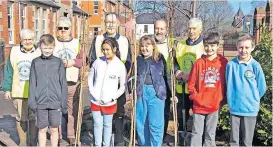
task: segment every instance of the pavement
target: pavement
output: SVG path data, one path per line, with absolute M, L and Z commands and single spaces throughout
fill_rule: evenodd
M 15 118 L 16 114 L 16 110 L 11 99 L 8 101 L 4 99 L 4 92 L 2 91 L 0 91 L 0 132 L 3 131 L 7 133 L 13 141 L 17 144 L 19 144 L 19 138 L 18 133 L 16 127 L 16 120 Z M 90 126 L 92 125 L 90 113 L 89 115 L 87 111 L 87 113 L 83 121 L 83 126 L 87 129 L 82 130 L 81 136 L 82 144 L 83 145 L 89 145 L 89 147 L 92 140 L 91 138 L 92 134 L 90 132 Z M 90 98 L 88 88 L 83 88 L 83 101 L 85 108 L 89 108 L 88 107 L 90 104 Z M 66 125 L 62 126 L 63 130 L 63 139 L 61 142 L 61 146 L 67 146 L 68 144 L 66 136 Z M 65 121 L 64 117 L 63 120 L 63 124 L 66 124 Z M 50 144 L 50 142 L 48 139 L 47 143 Z M 49 140 L 49 135 L 48 138 Z

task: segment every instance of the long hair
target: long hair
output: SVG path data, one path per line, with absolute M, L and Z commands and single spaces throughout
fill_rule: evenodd
M 139 54 L 140 54 L 142 55 L 141 51 L 141 47 L 144 42 L 150 41 L 153 47 L 153 58 L 156 62 L 159 61 L 159 53 L 158 49 L 156 45 L 156 43 L 154 39 L 151 35 L 145 35 L 140 38 L 139 47 Z
M 120 59 L 120 55 L 119 46 L 118 42 L 113 38 L 111 37 L 106 37 L 103 41 L 101 47 L 102 49 L 103 44 L 108 44 L 111 48 L 114 53 L 113 49 L 116 48 L 116 53 L 115 51 L 116 56 Z

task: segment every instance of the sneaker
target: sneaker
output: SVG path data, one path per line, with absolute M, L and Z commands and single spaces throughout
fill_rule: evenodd
M 67 139 L 69 140 L 69 146 L 74 146 L 75 144 L 75 138 L 71 138 Z

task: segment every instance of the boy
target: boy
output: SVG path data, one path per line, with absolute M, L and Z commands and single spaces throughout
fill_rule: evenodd
M 62 60 L 52 55 L 53 51 L 55 47 L 55 41 L 54 37 L 48 34 L 46 34 L 41 36 L 39 44 L 42 54 L 40 57 L 34 59 L 31 65 L 30 75 L 29 98 L 28 104 L 31 109 L 36 112 L 37 116 L 36 124 L 39 129 L 39 146 L 44 147 L 46 146 L 46 134 L 48 126 L 50 127 L 51 135 L 51 144 L 53 147 L 57 147 L 58 141 L 58 127 L 61 123 L 61 113 L 67 113 L 67 95 L 68 91 L 65 70 Z
M 260 101 L 261 97 L 265 94 L 266 88 L 266 83 L 263 71 L 260 64 L 256 60 L 252 58 L 251 53 L 254 49 L 254 44 L 252 36 L 248 34 L 244 34 L 239 37 L 236 45 L 239 55 L 228 62 L 226 69 L 227 97 L 228 104 L 231 115 L 231 129 L 230 146 L 239 146 L 239 133 L 241 128 L 242 134 L 242 139 L 243 146 L 252 146 L 253 135 L 256 122 L 256 118 L 259 110 Z
M 204 122 L 205 124 L 205 135 L 204 146 L 216 146 L 215 141 L 215 137 L 219 111 L 221 101 L 225 98 L 225 68 L 228 61 L 221 55 L 217 53 L 219 42 L 220 37 L 219 37 L 218 33 L 209 33 L 208 37 L 203 40 L 206 55 L 202 55 L 194 64 L 189 77 L 188 90 L 190 94 L 189 98 L 193 101 L 193 124 L 191 142 L 191 146 L 202 146 L 202 137 L 204 129 Z

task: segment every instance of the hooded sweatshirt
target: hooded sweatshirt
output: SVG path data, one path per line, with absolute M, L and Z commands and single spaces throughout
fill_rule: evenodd
M 228 61 L 226 58 L 219 54 L 218 53 L 217 57 L 212 60 L 207 59 L 205 54 L 195 62 L 192 69 L 191 70 L 188 83 L 188 90 L 190 94 L 190 99 L 193 100 L 193 111 L 194 113 L 203 114 L 209 114 L 214 112 L 218 110 L 221 102 L 225 96 L 225 71 L 226 65 Z

